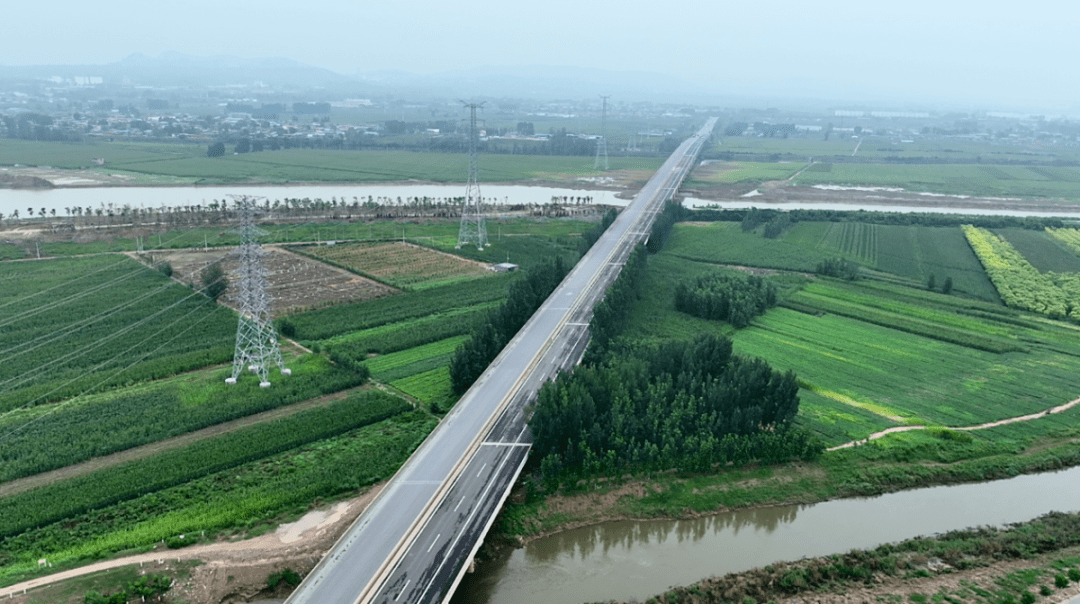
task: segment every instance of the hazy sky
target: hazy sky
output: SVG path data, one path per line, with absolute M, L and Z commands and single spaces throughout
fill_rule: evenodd
M 641 0 L 548 0 L 532 3 L 497 0 L 261 0 L 257 1 L 203 0 L 159 4 L 140 0 L 36 0 L 5 5 L 0 64 L 110 63 L 136 51 L 151 55 L 170 50 L 199 55 L 284 56 L 344 73 L 388 69 L 427 73 L 490 65 L 546 64 L 657 72 L 754 93 L 856 91 L 862 96 L 962 99 L 984 106 L 1025 101 L 1063 106 L 1080 106 L 1080 78 L 1078 74 L 1080 6 L 1068 0 L 998 1 L 905 0 L 896 2 L 816 0 L 645 2 Z

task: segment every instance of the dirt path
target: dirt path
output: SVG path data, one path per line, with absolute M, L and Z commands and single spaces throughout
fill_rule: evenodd
M 256 596 L 265 586 L 267 574 L 286 567 L 307 573 L 311 568 L 366 508 L 385 485 L 381 482 L 359 496 L 307 514 L 296 522 L 280 525 L 275 532 L 250 539 L 197 545 L 177 550 L 161 550 L 99 562 L 6 587 L 0 588 L 0 600 L 17 604 L 29 602 L 36 594 L 32 590 L 76 577 L 135 564 L 151 568 L 162 567 L 173 561 L 201 560 L 203 564 L 195 569 L 190 579 L 182 582 L 173 589 L 187 600 L 202 603 L 219 602 L 231 594 L 241 594 L 240 598 Z
M 1080 403 L 1080 397 L 1069 402 L 1041 412 L 972 426 L 960 427 L 945 427 L 950 430 L 967 431 L 980 430 L 1020 422 L 1034 420 L 1052 414 L 1063 412 Z M 865 438 L 849 442 L 826 449 L 828 451 L 833 451 L 851 447 L 877 439 L 890 434 L 915 430 L 925 430 L 929 426 L 921 425 L 909 425 L 907 426 L 898 426 L 874 433 Z
M 334 401 L 340 400 L 352 393 L 371 386 L 361 386 L 338 392 L 212 426 L 175 437 L 136 447 L 69 466 L 0 484 L 0 499 L 38 487 L 88 474 L 106 468 L 151 456 L 166 451 L 186 446 L 201 440 L 235 431 L 250 426 L 289 416 L 308 409 L 325 406 Z

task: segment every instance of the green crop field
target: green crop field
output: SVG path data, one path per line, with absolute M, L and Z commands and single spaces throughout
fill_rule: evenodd
M 0 456 L 6 461 L 0 469 L 0 481 L 42 472 L 253 414 L 358 385 L 361 379 L 317 356 L 305 356 L 292 363 L 293 375 L 276 381 L 273 388 L 259 388 L 255 378 L 241 379 L 234 386 L 223 383 L 230 370 L 191 373 L 173 378 L 58 403 L 9 412 L 0 415 Z
M 448 367 L 443 366 L 392 381 L 391 385 L 401 391 L 427 404 L 436 403 L 447 400 L 452 397 L 452 389 Z
M 0 241 L 0 261 L 5 260 L 15 260 L 23 258 L 26 256 L 26 252 L 19 246 L 8 242 Z
M 366 363 L 374 378 L 386 382 L 390 382 L 442 367 L 448 367 L 454 352 L 469 337 L 462 335 L 419 346 L 402 351 L 379 356 L 370 359 Z
M 964 224 L 964 233 L 1002 299 L 1008 306 L 1056 317 L 1064 317 L 1070 314 L 1074 305 L 1066 292 L 1054 283 L 1050 276 L 1042 274 L 1017 251 L 1010 243 L 987 230 Z
M 346 431 L 378 422 L 411 409 L 405 401 L 376 390 L 361 392 L 325 407 L 309 409 L 284 418 L 247 427 L 152 456 L 96 471 L 90 474 L 43 486 L 3 498 L 0 502 L 0 536 L 9 536 L 75 515 L 190 481 L 197 478 L 333 436 Z
M 744 241 L 761 242 L 760 265 L 798 256 L 784 248 L 840 250 L 828 240 L 830 227 L 822 223 L 798 224 L 781 242 L 743 233 L 736 225 L 678 226 L 664 253 L 650 257 L 639 300 L 634 306 L 627 330 L 628 337 L 650 339 L 685 338 L 707 331 L 731 334 L 737 352 L 761 357 L 777 368 L 794 370 L 801 380 L 806 406 L 798 421 L 819 433 L 830 445 L 863 437 L 874 431 L 905 422 L 963 426 L 1041 411 L 1080 396 L 1080 329 L 1009 310 L 996 303 L 934 293 L 922 289 L 871 281 L 851 283 L 780 276 L 782 306 L 756 319 L 750 328 L 735 331 L 724 323 L 701 320 L 673 310 L 672 290 L 676 282 L 715 270 L 715 263 L 736 262 Z M 941 241 L 952 241 L 955 248 L 966 249 L 971 261 L 977 263 L 959 229 L 879 226 L 876 236 L 879 254 L 886 249 L 885 241 L 896 241 L 891 249 L 910 258 L 938 247 L 943 261 L 950 249 Z M 850 232 L 839 241 L 859 242 Z M 780 248 L 768 253 L 767 244 Z
M 191 144 L 143 143 L 67 143 L 28 141 L 6 138 L 0 141 L 0 165 L 11 165 L 48 166 L 59 168 L 90 168 L 95 166 L 94 158 L 104 157 L 110 165 L 175 160 L 206 155 L 206 145 Z
M 342 151 L 299 149 L 287 149 L 216 157 L 195 156 L 155 161 L 112 162 L 110 170 L 116 170 L 199 179 L 199 182 L 235 182 L 239 181 L 278 182 L 316 181 L 329 182 L 387 182 L 413 180 L 441 182 L 463 182 L 468 172 L 468 154 L 462 154 L 397 151 Z M 480 180 L 486 182 L 537 180 L 566 175 L 585 177 L 602 174 L 593 169 L 593 158 L 587 157 L 501 155 L 485 155 L 480 165 Z M 662 162 L 662 158 L 612 158 L 611 169 L 655 170 Z
M 368 426 L 181 484 L 0 539 L 0 548 L 8 554 L 0 575 L 0 583 L 10 584 L 36 571 L 36 560 L 45 556 L 56 565 L 76 560 L 95 559 L 123 550 L 146 547 L 163 540 L 206 532 L 237 531 L 279 518 L 284 514 L 307 510 L 312 501 L 329 499 L 375 483 L 392 475 L 436 424 L 436 420 L 423 412 L 408 412 Z
M 24 165 L 95 169 L 108 172 L 177 177 L 199 183 L 252 181 L 273 183 L 317 181 L 330 182 L 381 182 L 415 180 L 442 182 L 463 182 L 468 172 L 468 155 L 464 153 L 428 153 L 405 151 L 348 151 L 293 149 L 206 157 L 206 145 L 150 143 L 51 143 L 6 139 L 0 142 L 0 165 Z M 593 157 L 485 154 L 480 166 L 480 180 L 487 182 L 537 180 L 570 176 L 589 177 L 603 174 L 593 168 Z M 665 158 L 610 157 L 610 169 L 655 171 Z M 108 162 L 106 168 L 96 168 L 93 160 L 103 156 Z
M 785 309 L 776 309 L 759 318 L 752 327 L 734 335 L 736 351 L 762 357 L 780 369 L 794 369 L 804 385 L 817 393 L 887 417 L 901 418 L 895 421 L 963 426 L 1041 411 L 1080 396 L 1080 357 L 1062 355 L 1055 350 L 1036 350 L 1026 353 L 991 353 L 834 315 L 813 316 Z
M 985 165 L 973 164 L 860 164 L 834 163 L 829 171 L 806 170 L 793 180 L 792 184 L 803 185 L 826 184 L 862 186 L 884 186 L 901 187 L 908 190 L 962 195 L 1047 197 L 1080 200 L 1080 169 L 1054 166 L 1042 167 L 995 166 L 989 171 Z
M 872 268 L 905 278 L 913 285 L 926 284 L 932 275 L 939 289 L 946 278 L 951 278 L 954 292 L 960 292 L 990 302 L 1000 302 L 997 292 L 959 227 L 939 227 L 853 223 L 799 222 L 781 237 L 783 241 L 813 249 L 821 253 L 846 257 Z
M 88 390 L 96 390 L 169 375 L 230 359 L 235 333 L 236 316 L 226 308 L 208 304 L 206 298 L 126 256 L 106 256 L 0 264 L 0 279 L 5 285 L 0 291 L 0 350 L 5 360 L 0 370 L 0 410 L 73 396 Z
M 1007 229 L 995 229 L 994 233 L 1002 237 L 1009 243 L 1030 263 L 1041 272 L 1080 272 L 1080 257 L 1064 243 L 1042 231 L 1036 231 L 1028 229 L 1009 228 Z
M 743 232 L 736 223 L 712 223 L 704 225 L 677 224 L 674 229 L 674 235 L 666 248 L 666 252 L 686 259 L 719 264 L 729 264 L 812 272 L 820 261 L 833 255 L 782 240 L 770 240 L 753 233 Z
M 295 326 L 297 339 L 308 342 L 328 339 L 337 336 L 388 324 L 431 315 L 456 309 L 463 309 L 501 300 L 506 296 L 508 285 L 518 276 L 512 272 L 480 280 L 471 280 L 359 303 L 339 305 L 287 317 Z

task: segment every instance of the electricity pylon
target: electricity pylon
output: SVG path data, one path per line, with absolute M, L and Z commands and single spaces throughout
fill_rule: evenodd
M 607 100 L 611 95 L 605 96 L 601 95 L 603 103 L 602 110 L 602 119 L 601 136 L 597 143 L 597 153 L 594 165 L 594 169 L 600 169 L 607 171 L 609 168 L 606 139 L 606 110 Z
M 240 257 L 240 272 L 238 304 L 240 314 L 236 338 L 232 372 L 226 383 L 235 384 L 240 373 L 246 368 L 260 377 L 260 387 L 270 387 L 268 379 L 270 366 L 275 364 L 280 368 L 282 375 L 288 375 L 292 372 L 284 366 L 276 334 L 273 328 L 269 309 L 270 297 L 267 291 L 266 271 L 261 260 L 266 255 L 257 239 L 267 233 L 254 226 L 254 211 L 257 201 L 266 198 L 243 195 L 231 195 L 241 212 L 241 226 L 235 230 L 241 234 L 241 245 L 237 251 Z
M 488 244 L 484 212 L 478 181 L 478 136 L 476 110 L 483 107 L 483 103 L 466 103 L 462 101 L 465 107 L 470 108 L 469 149 L 469 176 L 462 210 L 457 249 L 469 243 L 474 243 L 480 251 Z

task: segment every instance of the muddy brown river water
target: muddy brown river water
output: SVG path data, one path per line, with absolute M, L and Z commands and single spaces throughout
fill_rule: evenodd
M 845 499 L 804 506 L 784 506 L 736 511 L 692 520 L 668 521 L 618 521 L 560 533 L 534 542 L 479 565 L 459 586 L 452 604 L 573 604 L 617 599 L 642 601 L 673 586 L 687 585 L 710 576 L 743 571 L 777 562 L 824 555 L 969 527 L 1022 522 L 1052 511 L 1080 511 L 1080 467 L 983 483 L 917 489 L 870 498 Z

